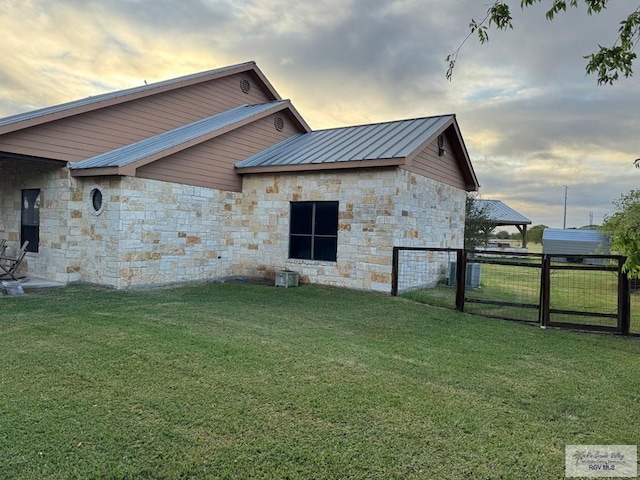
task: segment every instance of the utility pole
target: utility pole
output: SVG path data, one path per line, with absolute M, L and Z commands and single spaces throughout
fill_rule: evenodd
M 564 205 L 564 212 L 563 229 L 566 229 L 566 219 L 567 201 L 567 195 L 568 187 L 569 186 L 565 185 Z

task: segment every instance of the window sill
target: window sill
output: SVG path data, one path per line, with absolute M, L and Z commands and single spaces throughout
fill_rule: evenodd
M 338 261 L 315 260 L 307 259 L 292 259 L 290 258 L 286 260 L 287 264 L 300 265 L 311 265 L 318 266 L 316 265 L 329 266 L 335 266 Z

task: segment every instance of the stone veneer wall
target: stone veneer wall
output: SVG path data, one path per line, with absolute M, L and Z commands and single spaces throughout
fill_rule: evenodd
M 40 189 L 40 239 L 38 252 L 27 253 L 19 273 L 64 282 L 70 281 L 67 271 L 67 260 L 69 253 L 66 248 L 66 242 L 71 229 L 68 216 L 67 207 L 70 197 L 70 187 L 74 181 L 70 177 L 68 169 L 59 165 L 19 160 L 3 159 L 0 163 L 0 237 L 8 239 L 10 252 L 15 252 L 20 246 L 21 212 L 22 189 Z
M 244 175 L 241 211 L 235 211 L 232 218 L 238 230 L 232 253 L 234 274 L 272 276 L 276 269 L 286 268 L 300 272 L 301 281 L 385 292 L 391 291 L 392 246 L 438 247 L 461 248 L 463 244 L 465 197 L 464 191 L 398 168 L 348 170 L 305 173 Z M 329 262 L 288 259 L 289 201 L 339 201 L 339 224 L 337 262 Z M 425 279 L 417 278 L 416 283 L 430 283 Z
M 228 240 L 224 232 L 230 216 L 228 205 L 235 205 L 236 199 L 240 194 L 180 184 L 128 177 L 124 177 L 105 184 L 88 183 L 82 188 L 85 204 L 90 202 L 91 192 L 96 186 L 103 191 L 103 210 L 99 215 L 93 214 L 84 217 L 84 234 L 91 239 L 86 244 L 86 252 L 78 256 L 78 269 L 81 273 L 81 280 L 109 285 L 119 288 L 174 283 L 218 278 L 227 275 L 229 260 Z
M 0 235 L 18 245 L 20 225 L 20 191 L 24 188 L 41 188 L 41 209 L 40 252 L 27 257 L 29 275 L 65 282 L 81 281 L 112 286 L 118 288 L 212 279 L 228 276 L 256 276 L 273 278 L 277 269 L 288 268 L 300 272 L 302 281 L 386 292 L 390 291 L 392 246 L 419 246 L 461 248 L 463 243 L 465 192 L 399 168 L 326 171 L 311 173 L 253 174 L 244 176 L 242 194 L 132 177 L 72 178 L 66 168 L 44 164 L 28 168 L 15 161 L 4 161 L 0 165 Z M 327 262 L 288 259 L 289 211 L 291 201 L 339 201 L 338 262 Z M 92 210 L 91 193 L 96 188 L 102 192 L 103 206 L 99 213 Z M 407 281 L 417 285 L 432 282 L 418 274 Z
M 10 249 L 16 251 L 20 241 L 21 189 L 41 188 L 39 253 L 27 253 L 21 273 L 65 283 L 79 281 L 111 286 L 119 288 L 217 278 L 227 275 L 229 259 L 227 245 L 231 242 L 221 234 L 230 219 L 230 209 L 240 194 L 172 183 L 126 177 L 71 178 L 68 168 L 45 164 L 36 164 L 4 160 L 0 165 L 0 238 L 8 238 Z M 93 209 L 91 198 L 94 189 L 100 189 L 104 206 L 97 212 Z

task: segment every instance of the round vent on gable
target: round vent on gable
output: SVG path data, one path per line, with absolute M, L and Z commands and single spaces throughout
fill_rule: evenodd
M 245 93 L 249 93 L 251 86 L 250 81 L 245 78 L 243 78 L 240 82 L 240 86 L 242 91 Z
M 284 126 L 284 119 L 281 117 L 279 116 L 274 119 L 274 123 L 276 130 L 281 131 L 283 130 Z

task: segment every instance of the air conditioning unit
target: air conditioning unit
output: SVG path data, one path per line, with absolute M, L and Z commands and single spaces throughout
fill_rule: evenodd
M 467 288 L 479 288 L 481 281 L 481 263 L 468 263 L 466 267 L 466 281 L 465 283 Z
M 481 280 L 481 263 L 467 263 L 466 268 L 466 279 L 465 284 L 466 288 L 479 288 Z M 451 261 L 449 268 L 449 273 L 448 286 L 455 286 L 457 281 L 457 262 Z
M 455 286 L 456 284 L 457 268 L 457 262 L 455 261 L 451 261 L 449 267 L 448 286 Z
M 298 272 L 293 271 L 289 270 L 276 270 L 275 285 L 277 288 L 278 286 L 287 288 L 290 287 L 297 287 L 299 284 L 299 276 Z

